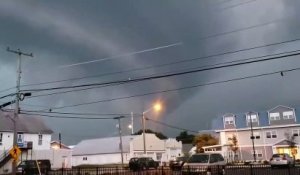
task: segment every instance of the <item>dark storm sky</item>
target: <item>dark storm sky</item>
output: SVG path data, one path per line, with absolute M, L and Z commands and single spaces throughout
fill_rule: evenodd
M 299 1 L 295 0 L 184 0 L 150 0 L 125 0 L 81 1 L 73 0 L 55 1 L 43 1 L 30 0 L 26 1 L 4 0 L 0 2 L 0 74 L 1 90 L 15 86 L 17 56 L 7 52 L 6 47 L 17 48 L 34 53 L 34 58 L 22 58 L 22 84 L 31 84 L 134 69 L 158 65 L 257 46 L 300 38 Z M 282 76 L 274 75 L 172 92 L 114 101 L 54 110 L 58 112 L 123 113 L 141 113 L 158 100 L 163 103 L 164 109 L 160 114 L 148 113 L 149 117 L 177 126 L 193 130 L 203 130 L 210 129 L 211 121 L 217 116 L 227 112 L 241 112 L 267 110 L 279 104 L 300 107 L 299 96 L 299 71 L 292 71 Z M 109 99 L 177 88 L 288 69 L 300 67 L 300 60 L 297 56 L 277 60 L 196 73 L 192 74 L 129 84 L 23 100 L 20 107 L 25 110 L 38 110 L 100 100 Z M 37 86 L 22 87 L 22 89 L 28 89 L 82 84 L 126 79 L 169 72 L 194 69 L 205 65 L 289 51 L 299 50 L 300 42 L 292 42 L 273 46 L 180 64 L 94 78 Z M 45 118 L 47 123 L 54 131 L 54 139 L 60 131 L 66 144 L 75 144 L 82 139 L 117 135 L 116 120 L 76 120 Z M 170 136 L 177 136 L 180 131 L 149 123 L 146 124 L 152 129 L 163 132 Z M 204 39 L 204 37 L 258 25 L 264 25 L 246 30 Z M 130 123 L 127 118 L 123 123 L 124 134 L 129 132 L 126 126 Z M 140 119 L 136 118 L 134 126 L 136 130 L 140 128 Z M 0 94 L 5 95 L 15 90 L 9 90 Z M 3 102 L 11 100 L 7 97 Z

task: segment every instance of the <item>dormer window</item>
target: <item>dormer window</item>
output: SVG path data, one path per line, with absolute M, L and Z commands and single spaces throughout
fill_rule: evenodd
M 224 119 L 225 125 L 234 125 L 234 117 L 232 116 L 228 117 L 225 117 Z
M 270 113 L 270 120 L 280 120 L 280 114 L 278 113 Z
M 247 117 L 247 122 L 251 123 L 250 122 L 252 121 L 253 122 L 258 122 L 258 118 L 257 114 L 250 114 L 252 115 L 248 114 L 247 113 L 246 119 Z
M 294 114 L 293 111 L 286 111 L 284 112 L 283 113 L 283 119 L 293 119 L 294 118 Z

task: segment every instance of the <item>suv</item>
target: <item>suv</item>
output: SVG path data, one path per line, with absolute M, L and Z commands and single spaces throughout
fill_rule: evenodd
M 130 170 L 136 171 L 138 170 L 142 170 L 146 169 L 153 168 L 157 169 L 159 165 L 159 163 L 155 161 L 151 158 L 147 157 L 134 157 L 136 158 L 131 158 L 129 162 L 129 166 Z
M 192 155 L 184 165 L 182 171 L 183 174 L 197 174 L 197 175 L 202 173 L 205 174 L 208 172 L 211 172 L 211 174 L 224 174 L 225 170 L 225 167 L 226 163 L 222 155 L 218 153 L 198 153 L 200 154 L 196 154 Z
M 47 175 L 48 173 L 51 169 L 51 165 L 50 160 L 24 160 L 26 161 L 22 161 L 17 167 L 17 172 L 18 174 L 27 175 L 39 175 L 39 169 L 41 173 L 42 174 Z
M 270 164 L 272 168 L 276 166 L 294 166 L 294 159 L 292 157 L 285 153 L 281 153 L 283 154 L 273 154 L 272 158 L 270 160 Z

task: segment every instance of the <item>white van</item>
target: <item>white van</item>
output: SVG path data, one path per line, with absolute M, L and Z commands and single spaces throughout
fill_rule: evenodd
M 182 172 L 185 174 L 186 173 L 190 174 L 202 172 L 216 172 L 224 174 L 225 168 L 226 163 L 222 155 L 218 153 L 199 153 L 191 156 L 188 160 L 183 166 Z

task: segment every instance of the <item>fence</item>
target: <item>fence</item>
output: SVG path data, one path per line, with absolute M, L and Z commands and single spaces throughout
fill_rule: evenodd
M 50 171 L 45 174 L 52 175 L 225 175 L 284 175 L 300 175 L 300 167 L 291 167 L 273 168 L 269 165 L 228 165 L 226 166 L 194 166 L 184 167 L 180 169 L 173 170 L 168 167 L 162 166 L 155 169 L 144 170 L 132 171 L 128 167 L 124 168 L 120 167 L 102 167 L 82 168 L 78 168 L 54 170 Z M 34 175 L 33 173 L 29 175 Z M 26 173 L 23 174 L 26 175 Z

